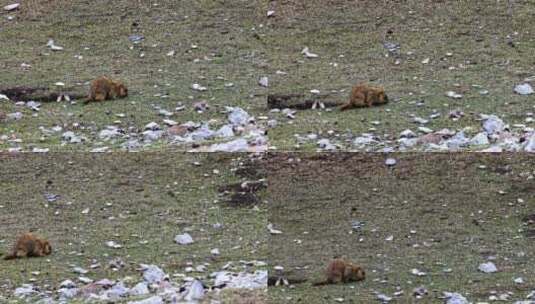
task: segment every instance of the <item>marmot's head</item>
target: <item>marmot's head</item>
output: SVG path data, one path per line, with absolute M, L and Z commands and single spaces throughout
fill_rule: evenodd
M 41 244 L 43 249 L 43 253 L 46 255 L 50 255 L 52 252 L 52 248 L 49 242 L 47 241 L 41 241 Z
M 360 266 L 352 265 L 351 268 L 351 279 L 355 281 L 360 281 L 365 279 L 365 271 Z
M 384 89 L 381 89 L 378 93 L 378 101 L 381 103 L 387 103 L 389 101 L 388 98 L 388 97 L 385 92 Z
M 117 82 L 116 84 L 115 82 L 115 87 L 116 93 L 118 97 L 124 97 L 128 96 L 128 90 L 126 86 L 122 83 L 121 82 Z

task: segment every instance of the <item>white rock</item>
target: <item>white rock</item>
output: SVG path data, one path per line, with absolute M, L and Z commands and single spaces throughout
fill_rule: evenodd
M 411 269 L 410 273 L 417 276 L 425 276 L 426 274 L 426 273 L 419 270 L 415 268 L 413 269 Z
M 164 301 L 162 297 L 158 296 L 153 296 L 151 297 L 143 300 L 135 301 L 130 301 L 126 303 L 128 304 L 164 304 Z
M 377 143 L 377 141 L 371 136 L 361 136 L 355 138 L 352 143 L 356 146 L 358 147 L 362 147 L 367 145 Z
M 485 132 L 481 132 L 476 135 L 470 140 L 470 145 L 474 146 L 487 145 L 489 144 L 489 140 L 487 135 Z
M 107 126 L 106 128 L 100 131 L 98 137 L 102 140 L 107 141 L 114 138 L 120 137 L 122 134 L 120 129 L 114 126 Z
M 219 286 L 225 284 L 229 288 L 245 288 L 249 289 L 256 288 L 267 288 L 268 270 L 258 270 L 253 273 L 242 272 L 238 273 L 232 273 L 224 271 L 214 273 L 212 276 L 215 276 L 214 286 Z
M 459 99 L 463 97 L 463 95 L 461 94 L 459 94 L 453 91 L 448 91 L 447 93 L 446 91 L 446 96 L 451 97 L 449 98 Z
M 88 271 L 80 267 L 75 267 L 74 266 L 73 271 L 80 274 L 87 274 L 88 272 Z
M 160 125 L 155 122 L 151 122 L 146 125 L 145 125 L 144 129 L 147 130 L 160 130 Z
M 177 235 L 176 234 L 175 241 L 175 242 L 182 245 L 186 245 L 191 244 L 194 242 L 192 238 L 188 233 L 183 233 L 185 234 Z
M 14 121 L 22 119 L 23 115 L 21 112 L 13 112 L 15 113 L 10 113 L 6 115 L 7 119 L 12 120 L 16 120 Z
M 230 125 L 224 125 L 218 130 L 215 133 L 217 137 L 224 138 L 232 137 L 235 135 L 233 129 L 234 128 Z
M 458 293 L 456 293 L 444 292 L 444 296 L 446 297 L 446 304 L 469 304 L 469 302 L 465 297 Z
M 426 124 L 429 122 L 429 121 L 425 119 L 418 117 L 414 117 L 413 120 L 414 123 L 423 124 L 421 125 Z
M 336 146 L 331 143 L 329 139 L 322 139 L 317 142 L 318 147 L 324 150 L 331 151 L 332 151 L 336 150 Z
M 243 126 L 248 124 L 251 119 L 250 115 L 240 107 L 225 107 L 228 112 L 228 120 L 232 125 L 237 126 Z
M 396 165 L 397 162 L 396 159 L 392 158 L 387 158 L 385 162 L 386 165 L 388 166 L 392 166 Z
M 2 8 L 6 11 L 12 11 L 18 9 L 20 7 L 20 3 L 15 3 L 7 5 Z
M 81 137 L 75 135 L 74 132 L 70 131 L 69 131 L 62 133 L 62 139 L 70 143 L 81 143 L 82 141 Z
M 163 135 L 166 133 L 162 130 L 147 130 L 142 133 L 143 135 L 143 140 L 146 142 L 151 142 L 156 141 L 163 137 Z
M 94 282 L 93 281 L 93 280 L 87 277 L 84 277 L 82 276 L 77 279 L 82 283 L 87 284 Z
M 159 115 L 162 116 L 166 117 L 170 117 L 174 115 L 174 113 L 164 109 L 160 109 L 158 112 Z
M 268 87 L 269 82 L 268 77 L 264 76 L 260 78 L 258 82 L 260 86 L 264 87 Z
M 143 272 L 143 278 L 145 282 L 149 284 L 158 283 L 162 282 L 166 277 L 166 274 L 160 268 L 155 265 L 146 265 L 142 264 Z
M 196 301 L 201 300 L 204 296 L 204 289 L 203 284 L 199 280 L 195 280 L 190 287 L 187 294 L 184 299 L 187 301 Z
M 191 87 L 193 90 L 200 91 L 206 91 L 207 89 L 207 88 L 200 85 L 196 83 L 191 86 Z
M 150 293 L 150 292 L 148 288 L 148 284 L 145 282 L 141 282 L 137 284 L 134 287 L 129 290 L 129 295 L 134 296 L 145 295 Z
M 495 115 L 480 115 L 483 120 L 483 124 L 482 126 L 484 130 L 488 135 L 492 135 L 504 131 L 505 127 L 505 123 L 500 118 Z
M 530 84 L 527 83 L 516 85 L 514 89 L 515 93 L 522 95 L 529 95 L 534 93 L 534 91 Z
M 56 45 L 55 44 L 54 40 L 50 39 L 47 44 L 47 45 L 51 50 L 56 51 L 62 51 L 63 49 L 63 47 Z M 60 82 L 58 82 L 54 85 L 60 86 L 64 86 L 64 83 Z
M 524 279 L 521 277 L 517 277 L 519 278 L 515 278 L 514 281 L 513 279 L 514 283 L 518 284 L 522 284 L 524 283 Z
M 317 54 L 311 53 L 308 47 L 305 47 L 302 51 L 301 53 L 305 55 L 305 57 L 310 58 L 315 58 L 320 57 Z
M 524 151 L 529 152 L 535 152 L 535 132 L 533 132 L 526 142 L 526 143 L 524 147 Z
M 470 141 L 466 136 L 465 136 L 463 131 L 456 133 L 452 138 L 451 138 L 446 141 L 445 143 L 450 150 L 457 150 L 468 145 Z
M 118 249 L 122 248 L 122 245 L 119 244 L 114 241 L 108 241 L 104 244 L 107 244 L 105 245 L 111 248 Z
M 433 130 L 429 128 L 420 126 L 419 128 L 418 126 L 418 130 L 423 133 L 428 134 L 433 132 Z
M 61 288 L 57 291 L 60 297 L 60 299 L 66 300 L 64 299 L 71 299 L 77 296 L 79 292 L 80 291 L 76 288 Z
M 14 295 L 17 297 L 23 298 L 31 295 L 38 292 L 35 289 L 34 291 L 34 286 L 30 284 L 23 284 L 22 287 L 16 288 L 14 292 Z
M 173 126 L 178 125 L 178 122 L 177 122 L 173 120 L 168 119 L 164 119 L 163 121 L 165 125 L 166 124 L 168 126 Z
M 216 144 L 211 145 L 209 149 L 210 152 L 247 152 L 249 148 L 249 146 L 246 139 L 242 138 L 240 138 L 235 140 L 224 143 Z
M 486 262 L 479 265 L 478 270 L 485 273 L 493 273 L 498 271 L 494 263 L 490 262 Z
M 400 133 L 400 138 L 412 138 L 416 137 L 416 135 L 412 130 L 408 129 L 405 130 Z
M 273 17 L 275 15 L 275 11 L 271 10 L 268 10 L 267 13 L 267 17 Z
M 220 252 L 218 248 L 215 248 L 210 251 L 212 255 L 216 256 L 220 255 Z
M 117 299 L 122 298 L 127 296 L 129 292 L 129 288 L 125 287 L 123 282 L 118 282 L 117 284 L 113 285 L 110 289 L 106 290 L 105 294 L 108 299 L 116 300 Z
M 392 297 L 390 297 L 384 294 L 377 294 L 377 299 L 383 303 L 388 302 L 390 302 L 392 299 Z
M 272 224 L 270 222 L 267 226 L 268 230 L 269 230 L 270 234 L 282 234 L 282 231 L 275 229 L 274 229 Z
M 76 285 L 73 281 L 69 280 L 65 280 L 59 284 L 59 287 L 62 288 L 75 288 L 76 286 Z

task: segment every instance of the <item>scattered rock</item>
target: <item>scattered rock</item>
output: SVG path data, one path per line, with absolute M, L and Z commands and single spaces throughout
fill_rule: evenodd
M 392 158 L 387 158 L 385 162 L 385 165 L 390 166 L 395 166 L 397 162 L 396 159 Z
M 142 264 L 141 266 L 143 270 L 143 277 L 144 281 L 148 283 L 148 284 L 159 283 L 165 280 L 166 279 L 166 275 L 158 266 L 154 265 L 146 265 Z
M 465 297 L 458 293 L 443 292 L 446 299 L 446 304 L 469 304 L 469 302 Z
M 188 233 L 183 233 L 185 234 L 177 235 L 175 238 L 175 242 L 182 245 L 186 245 L 191 244 L 194 242 L 192 238 Z
M 267 88 L 269 83 L 268 77 L 264 77 L 266 76 L 260 78 L 258 83 L 259 83 L 260 86 L 265 87 Z
M 75 133 L 71 131 L 67 131 L 62 134 L 62 140 L 72 144 L 80 143 L 82 142 L 82 138 L 76 135 L 75 134 Z
M 529 95 L 534 93 L 534 91 L 530 84 L 526 83 L 523 84 L 515 85 L 514 92 L 521 95 Z
M 485 273 L 493 273 L 498 271 L 494 263 L 490 262 L 486 262 L 479 265 L 478 270 Z
M 489 135 L 493 135 L 504 131 L 505 127 L 505 123 L 500 118 L 495 115 L 481 115 L 482 121 L 483 119 L 483 124 L 482 126 L 485 132 Z
M 251 118 L 247 112 L 242 109 L 238 107 L 226 107 L 226 109 L 228 113 L 228 121 L 234 126 L 244 126 L 248 124 L 251 119 Z
M 490 143 L 486 132 L 480 132 L 471 139 L 470 140 L 470 145 L 473 146 L 478 146 L 487 145 Z
M 302 51 L 301 53 L 304 54 L 305 57 L 310 58 L 315 58 L 320 57 L 317 54 L 313 53 L 311 53 L 308 47 L 305 47 Z
M 447 93 L 446 91 L 446 96 L 452 98 L 456 99 L 460 99 L 464 96 L 461 94 L 457 93 L 453 91 L 448 91 Z
M 153 296 L 151 297 L 143 300 L 135 301 L 130 301 L 126 303 L 128 304 L 164 304 L 163 298 L 159 296 Z
M 195 280 L 191 285 L 187 294 L 184 299 L 187 301 L 196 301 L 201 300 L 204 296 L 204 288 L 203 284 L 199 280 Z
M 16 10 L 20 7 L 20 3 L 15 3 L 7 5 L 2 8 L 6 11 L 12 11 Z

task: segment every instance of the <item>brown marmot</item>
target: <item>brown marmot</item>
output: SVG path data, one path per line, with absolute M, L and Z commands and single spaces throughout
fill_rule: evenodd
M 86 104 L 92 101 L 101 101 L 118 98 L 123 98 L 128 96 L 128 90 L 126 86 L 122 82 L 110 79 L 106 76 L 101 76 L 91 82 L 90 90 L 87 98 L 85 102 Z
M 50 243 L 46 240 L 38 238 L 30 233 L 23 233 L 17 240 L 11 252 L 4 257 L 5 260 L 27 257 L 42 257 L 51 254 L 52 250 Z
M 325 271 L 326 280 L 312 284 L 315 286 L 330 284 L 344 283 L 360 281 L 365 279 L 365 272 L 363 268 L 344 259 L 339 258 L 331 261 Z
M 388 97 L 385 93 L 384 88 L 380 87 L 376 87 L 361 83 L 354 86 L 352 89 L 349 101 L 340 108 L 342 111 L 347 110 L 352 108 L 363 107 L 370 107 L 374 105 L 379 105 L 388 103 Z

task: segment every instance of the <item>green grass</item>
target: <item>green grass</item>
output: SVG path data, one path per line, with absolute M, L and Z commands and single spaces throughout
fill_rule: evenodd
M 50 240 L 53 247 L 53 254 L 45 258 L 0 261 L 0 294 L 9 298 L 16 287 L 35 279 L 34 284 L 46 290 L 54 290 L 58 283 L 66 279 L 77 281 L 78 275 L 72 271 L 74 265 L 91 271 L 85 276 L 96 280 L 104 278 L 121 279 L 130 276 L 136 281 L 140 279 L 139 264 L 157 264 L 168 274 L 183 273 L 188 262 L 195 266 L 207 263 L 208 272 L 187 274 L 202 278 L 231 261 L 235 271 L 243 271 L 240 260 L 267 260 L 266 207 L 232 206 L 224 202 L 226 198 L 219 193 L 218 188 L 226 184 L 250 180 L 251 176 L 237 175 L 237 168 L 248 167 L 259 175 L 265 174 L 254 163 L 249 167 L 250 156 L 168 153 L 121 153 L 108 155 L 52 153 L 46 156 L 27 154 L 15 156 L 2 155 L 0 186 L 3 194 L 0 200 L 0 220 L 2 227 L 0 234 L 0 252 L 7 252 L 18 234 L 30 230 Z M 175 235 L 189 231 L 196 242 L 185 247 L 174 243 Z M 113 272 L 108 266 L 109 261 L 117 257 L 124 259 L 125 268 Z M 57 202 L 46 203 L 44 193 L 60 194 L 61 198 Z M 112 240 L 124 246 L 120 249 L 109 249 L 104 243 Z M 214 248 L 219 248 L 221 255 L 213 259 L 209 251 Z M 90 265 L 100 263 L 100 268 L 90 269 Z M 215 223 L 222 223 L 222 228 L 213 228 Z M 89 207 L 89 214 L 81 213 Z M 40 274 L 32 275 L 37 270 Z
M 287 75 L 273 75 L 269 93 L 298 93 L 309 94 L 310 89 L 317 89 L 341 102 L 347 100 L 352 85 L 362 81 L 384 86 L 392 102 L 386 106 L 369 109 L 357 109 L 341 113 L 335 109 L 331 112 L 309 110 L 297 112 L 296 119 L 291 121 L 278 114 L 273 114 L 282 122 L 270 132 L 270 144 L 284 151 L 290 150 L 315 151 L 315 143 L 298 145 L 293 134 L 317 133 L 341 143 L 345 150 L 353 148 L 341 138 L 325 134 L 329 129 L 351 138 L 374 128 L 373 133 L 384 138 L 397 138 L 400 132 L 408 128 L 416 131 L 417 125 L 411 121 L 411 114 L 426 118 L 435 111 L 443 114 L 426 125 L 436 131 L 446 127 L 458 130 L 468 127 L 476 131 L 480 130 L 480 123 L 476 119 L 478 113 L 497 114 L 510 124 L 525 123 L 526 112 L 534 112 L 533 96 L 521 96 L 513 93 L 514 85 L 535 74 L 531 53 L 535 45 L 535 41 L 529 31 L 534 25 L 532 1 L 516 1 L 509 12 L 508 1 L 494 2 L 463 1 L 459 2 L 443 1 L 438 2 L 422 1 L 332 1 L 288 1 L 276 2 L 272 5 L 277 17 L 270 19 L 268 40 L 271 69 L 285 71 Z M 400 65 L 393 56 L 384 57 L 388 53 L 381 44 L 387 41 L 401 44 Z M 456 123 L 448 118 L 449 110 L 461 109 L 467 115 Z M 318 54 L 319 58 L 307 59 L 300 53 L 306 45 L 312 52 Z M 455 100 L 444 95 L 449 90 L 463 93 L 463 99 Z M 489 95 L 480 95 L 479 90 L 489 90 Z M 507 45 L 509 35 L 515 47 Z M 371 121 L 381 121 L 379 126 L 372 125 Z M 430 64 L 420 63 L 430 57 Z M 423 106 L 415 105 L 420 101 L 425 101 Z
M 7 13 L 2 13 L 0 20 L 0 39 L 6 42 L 0 50 L 1 64 L 0 87 L 7 88 L 16 86 L 49 87 L 55 90 L 54 83 L 60 81 L 82 94 L 88 91 L 87 82 L 104 74 L 123 80 L 129 88 L 130 95 L 127 99 L 89 105 L 61 103 L 45 103 L 36 117 L 32 117 L 31 110 L 0 101 L 0 110 L 8 113 L 22 111 L 25 117 L 19 121 L 0 124 L 0 134 L 11 135 L 23 141 L 19 144 L 8 141 L 0 142 L 0 149 L 17 146 L 29 149 L 36 146 L 54 151 L 77 150 L 90 150 L 98 140 L 96 133 L 118 119 L 122 128 L 134 127 L 140 129 L 150 121 L 163 122 L 154 105 L 173 112 L 179 102 L 186 106 L 185 111 L 177 112 L 171 119 L 181 123 L 191 120 L 196 122 L 214 120 L 214 127 L 223 124 L 226 118 L 221 112 L 225 106 L 239 106 L 255 116 L 264 110 L 267 90 L 257 84 L 258 78 L 265 74 L 264 29 L 257 24 L 257 18 L 265 5 L 258 1 L 192 1 L 185 3 L 178 1 L 158 1 L 157 6 L 145 1 L 122 0 L 111 2 L 102 0 L 92 1 L 90 6 L 82 0 L 70 1 L 53 0 L 45 2 L 28 1 L 28 5 L 22 4 L 21 11 L 9 14 L 16 18 L 10 21 L 6 19 Z M 61 133 L 41 139 L 40 125 L 49 128 L 58 125 L 89 137 L 90 142 L 82 145 L 59 146 Z M 211 107 L 209 111 L 201 114 L 195 112 L 191 104 L 200 100 L 207 100 Z M 49 37 L 66 50 L 52 53 L 46 46 Z M 128 36 L 141 33 L 146 39 L 139 44 L 130 43 Z M 209 88 L 203 92 L 192 91 L 191 86 L 194 82 Z M 31 64 L 31 70 L 21 70 L 21 63 Z M 120 113 L 127 114 L 124 119 L 115 116 Z M 166 56 L 171 50 L 175 51 L 174 57 Z M 225 87 L 226 83 L 234 83 L 233 87 Z M 0 5 L 5 5 L 10 1 L 0 1 Z M 79 123 L 80 127 L 74 128 L 72 123 Z M 120 145 L 109 145 L 116 150 Z M 76 59 L 79 54 L 84 59 Z
M 512 292 L 511 300 L 521 300 L 530 292 L 534 283 L 533 256 L 534 242 L 521 231 L 526 230 L 521 218 L 533 212 L 533 177 L 534 159 L 526 155 L 424 154 L 395 154 L 398 164 L 391 170 L 384 165 L 385 156 L 380 154 L 316 154 L 295 153 L 277 155 L 270 159 L 269 220 L 283 234 L 270 236 L 270 266 L 284 266 L 284 276 L 290 279 L 308 279 L 305 283 L 295 284 L 293 288 L 275 287 L 269 289 L 270 301 L 277 303 L 327 303 L 341 296 L 345 303 L 369 303 L 377 301 L 374 292 L 379 292 L 392 296 L 398 289 L 405 292 L 395 302 L 413 303 L 412 289 L 422 285 L 429 289 L 429 295 L 423 298 L 422 303 L 436 303 L 444 291 L 459 292 L 472 301 L 487 301 L 493 290 L 499 293 Z M 312 282 L 321 280 L 325 266 L 334 256 L 344 256 L 363 266 L 368 274 L 364 282 L 342 285 L 311 287 Z M 499 273 L 485 274 L 477 271 L 477 266 L 490 256 L 494 256 Z M 360 232 L 352 231 L 351 225 L 354 220 L 366 222 Z M 409 273 L 414 268 L 426 272 L 428 276 L 418 277 Z M 513 278 L 522 277 L 526 284 L 514 284 Z M 393 241 L 385 241 L 390 234 L 394 237 Z M 444 272 L 444 268 L 451 268 L 451 273 Z

